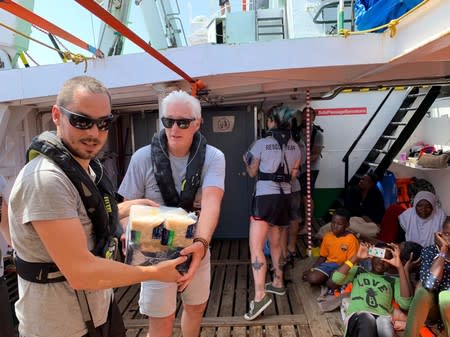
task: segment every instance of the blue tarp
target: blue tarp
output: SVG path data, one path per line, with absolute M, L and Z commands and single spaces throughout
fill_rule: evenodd
M 358 30 L 367 30 L 387 23 L 399 17 L 423 1 L 421 0 L 356 0 L 354 5 L 355 15 L 355 23 Z M 384 29 L 376 31 L 381 33 Z

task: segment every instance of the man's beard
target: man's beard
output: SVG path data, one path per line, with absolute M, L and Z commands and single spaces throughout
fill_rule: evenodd
M 63 141 L 64 144 L 74 157 L 76 157 L 85 160 L 90 160 L 96 157 L 102 148 L 100 147 L 98 151 L 94 153 L 90 153 L 82 152 L 77 150 L 69 144 Z M 80 143 L 84 141 L 88 141 L 92 142 L 96 145 L 100 144 L 101 143 L 99 139 L 93 138 L 84 138 L 77 141 Z

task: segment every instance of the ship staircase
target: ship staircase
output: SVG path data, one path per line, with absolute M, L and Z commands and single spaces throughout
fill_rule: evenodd
M 381 178 L 412 134 L 439 95 L 441 90 L 441 86 L 430 86 L 428 87 L 412 87 L 408 88 L 408 92 L 403 102 L 386 127 L 364 159 L 351 178 L 349 180 L 349 162 L 351 154 L 364 134 L 369 128 L 371 124 L 395 88 L 391 88 L 386 96 L 374 114 L 368 121 L 345 155 L 342 159 L 345 165 L 345 187 L 357 183 L 361 176 L 369 172 L 374 173 Z

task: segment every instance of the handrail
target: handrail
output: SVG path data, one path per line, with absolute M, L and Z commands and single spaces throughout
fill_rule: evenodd
M 318 19 L 319 15 L 321 15 L 325 9 L 330 8 L 337 8 L 339 3 L 339 1 L 331 1 L 321 6 L 317 11 L 314 17 L 313 18 L 313 22 L 317 24 L 328 24 L 337 23 L 337 17 L 336 20 L 322 20 Z M 353 1 L 351 0 L 345 0 L 344 2 L 344 6 L 347 7 L 351 7 L 352 9 L 352 14 L 353 12 Z M 352 22 L 353 14 L 351 19 L 345 19 L 344 22 Z
M 390 30 L 390 37 L 392 38 L 396 35 L 397 31 L 397 26 L 400 22 L 402 20 L 407 16 L 419 9 L 419 8 L 423 6 L 431 0 L 422 0 L 422 2 L 421 2 L 407 12 L 395 19 L 390 20 L 388 23 L 362 31 L 353 31 L 351 32 L 346 29 L 344 29 L 339 32 L 337 32 L 345 37 L 346 37 L 350 35 L 359 35 L 378 31 L 382 29 L 386 28 Z
M 409 81 L 403 81 L 397 80 L 385 81 L 383 85 L 368 83 L 364 85 L 347 86 L 337 87 L 332 91 L 328 94 L 327 92 L 324 96 L 313 96 L 310 98 L 314 101 L 321 100 L 330 100 L 334 99 L 337 95 L 346 90 L 366 90 L 366 91 L 371 89 L 376 90 L 383 90 L 389 87 L 408 87 L 419 86 L 446 85 L 450 85 L 450 78 L 442 77 L 436 78 L 423 78 L 419 80 Z
M 389 91 L 388 93 L 380 104 L 377 109 L 371 117 L 363 128 L 358 136 L 352 144 L 347 152 L 344 156 L 342 160 L 345 164 L 345 189 L 347 189 L 348 185 L 349 156 L 357 145 L 362 137 L 377 115 L 395 88 L 393 86 Z
M 162 10 L 164 15 L 164 19 L 166 22 L 166 28 L 168 31 L 170 26 L 171 30 L 171 33 L 173 33 L 174 29 L 171 23 L 170 23 L 172 20 L 177 21 L 178 19 L 180 27 L 180 31 L 184 34 L 183 35 L 185 41 L 185 45 L 187 45 L 187 40 L 184 29 L 183 24 L 181 20 L 177 15 L 181 14 L 180 8 L 177 0 L 175 0 L 176 8 L 177 6 L 177 11 L 176 11 L 172 13 L 167 13 L 165 6 L 163 1 L 160 2 Z M 178 47 L 175 42 L 172 46 Z M 169 38 L 171 41 L 172 43 L 172 38 Z
M 197 96 L 198 90 L 206 88 L 204 84 L 201 80 L 195 80 L 180 68 L 163 55 L 149 45 L 141 38 L 101 6 L 94 1 L 88 0 L 74 0 L 79 4 L 88 10 L 118 32 L 130 40 L 160 62 L 191 84 L 191 93 L 193 96 Z
M 173 21 L 178 21 L 180 26 L 180 29 L 178 29 L 183 35 L 185 44 L 186 46 L 188 45 L 186 36 L 182 21 L 181 20 L 179 17 L 174 17 L 176 16 L 168 18 L 168 22 L 171 27 L 172 31 L 173 29 L 173 27 L 171 23 Z

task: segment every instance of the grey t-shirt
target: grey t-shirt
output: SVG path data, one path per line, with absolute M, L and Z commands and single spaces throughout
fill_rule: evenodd
M 291 181 L 292 193 L 297 192 L 299 192 L 301 189 L 300 183 L 298 178 L 299 178 L 301 172 L 303 171 L 306 164 L 306 147 L 303 141 L 303 140 L 300 139 L 298 143 L 297 143 L 299 147 L 300 151 L 301 158 L 300 163 L 300 169 L 298 173 L 297 179 L 295 179 Z
M 141 148 L 134 153 L 131 160 L 125 176 L 118 190 L 119 194 L 127 199 L 148 198 L 164 206 L 164 201 L 161 194 L 154 175 L 151 158 L 151 144 Z M 194 206 L 200 208 L 201 194 L 201 189 L 212 186 L 224 189 L 225 165 L 225 158 L 223 153 L 213 146 L 207 145 L 205 156 L 205 161 L 202 169 L 201 180 L 201 187 L 197 192 L 195 199 Z M 186 173 L 186 167 L 188 163 L 188 156 L 180 157 L 176 157 L 169 154 L 173 177 L 176 189 L 180 194 L 181 183 Z
M 50 256 L 31 223 L 33 221 L 76 218 L 80 219 L 87 237 L 89 249 L 94 247 L 92 225 L 81 199 L 75 187 L 64 173 L 54 162 L 43 156 L 39 156 L 27 164 L 20 172 L 12 189 L 9 201 L 9 218 L 12 241 L 17 255 L 22 259 L 29 262 L 53 262 Z M 20 334 L 26 337 L 78 337 L 87 334 L 86 324 L 82 319 L 79 305 L 74 291 L 67 282 L 40 284 L 27 281 L 19 277 L 18 286 L 20 298 L 16 303 L 16 313 L 20 323 L 19 328 Z M 88 301 L 95 325 L 105 324 L 112 295 L 112 289 L 103 290 L 86 291 Z
M 315 147 L 323 147 L 323 133 L 319 130 L 317 130 L 314 140 L 314 143 L 311 149 Z M 320 170 L 320 166 L 321 156 L 319 156 L 316 161 L 312 162 L 311 163 L 311 170 Z M 301 134 L 301 138 L 303 141 L 305 145 L 306 143 L 306 135 L 303 131 Z M 306 162 L 302 167 L 301 173 L 306 172 Z
M 278 169 L 282 155 L 281 149 L 277 141 L 272 137 L 266 137 L 256 141 L 253 145 L 250 150 L 254 158 L 260 160 L 259 167 L 259 171 L 266 173 L 274 173 Z M 256 184 L 256 196 L 275 194 L 280 194 L 280 185 L 282 188 L 284 193 L 288 194 L 291 193 L 291 184 L 287 182 L 278 183 L 270 180 L 258 180 Z M 297 160 L 301 160 L 301 155 L 299 146 L 291 139 L 290 139 L 287 144 L 285 152 L 285 157 L 287 164 L 286 174 L 290 174 Z

